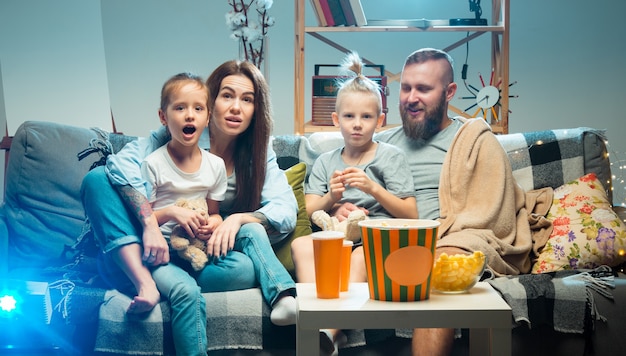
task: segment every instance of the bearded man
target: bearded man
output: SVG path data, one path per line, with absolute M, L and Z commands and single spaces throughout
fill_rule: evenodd
M 453 59 L 446 53 L 436 49 L 427 48 L 413 52 L 405 61 L 401 75 L 399 108 L 403 126 L 387 130 L 375 136 L 376 140 L 393 144 L 405 151 L 412 171 L 416 193 L 419 217 L 423 219 L 438 219 L 441 223 L 438 233 L 437 255 L 443 252 L 450 254 L 480 250 L 488 256 L 488 268 L 496 275 L 515 275 L 529 272 L 531 265 L 529 256 L 532 246 L 531 232 L 525 202 L 525 193 L 516 183 L 512 175 L 509 159 L 484 119 L 467 119 L 460 117 L 448 118 L 448 104 L 455 94 L 458 86 L 454 82 Z M 415 329 L 413 336 L 413 355 L 447 355 L 451 352 L 454 335 L 454 329 Z

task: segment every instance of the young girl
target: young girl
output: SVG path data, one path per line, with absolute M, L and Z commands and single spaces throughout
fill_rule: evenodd
M 181 73 L 170 78 L 162 87 L 161 106 L 158 113 L 161 124 L 165 126 L 171 138 L 169 142 L 146 157 L 142 164 L 142 173 L 146 180 L 150 189 L 149 200 L 154 211 L 162 233 L 168 240 L 175 225 L 180 225 L 192 237 L 199 232 L 203 236 L 209 236 L 222 221 L 219 211 L 219 201 L 223 200 L 226 189 L 226 171 L 224 162 L 221 158 L 202 149 L 198 145 L 202 132 L 208 125 L 209 120 L 208 99 L 208 88 L 200 78 L 190 73 Z M 202 199 L 207 201 L 208 217 L 199 212 L 175 205 L 178 199 L 193 200 Z
M 214 232 L 223 221 L 219 213 L 219 201 L 223 201 L 227 190 L 227 170 L 223 159 L 199 147 L 198 142 L 203 131 L 209 124 L 208 100 L 209 90 L 200 78 L 184 73 L 172 77 L 163 87 L 161 108 L 159 112 L 160 121 L 167 129 L 171 137 L 170 141 L 146 157 L 142 165 L 142 172 L 151 189 L 149 199 L 164 237 L 169 238 L 173 227 L 177 224 L 184 228 L 190 236 L 196 236 L 201 239 L 210 240 Z M 284 294 L 273 300 L 268 300 L 269 304 L 274 302 L 271 319 L 276 325 L 295 324 L 295 300 L 291 294 Z M 191 200 L 198 199 L 206 199 L 208 208 L 208 217 L 204 217 L 201 213 L 174 205 L 179 198 Z M 261 289 L 272 290 L 277 289 L 275 280 L 260 278 Z M 207 253 L 213 257 L 222 257 L 226 252 L 221 250 L 221 243 L 216 247 L 213 243 L 213 248 L 209 247 Z M 274 256 L 274 260 L 252 258 L 254 264 L 270 264 L 274 262 L 280 264 Z M 256 250 L 247 250 L 243 253 L 255 256 L 259 254 Z M 263 248 L 271 252 L 270 244 L 266 244 Z M 280 271 L 273 271 L 279 276 Z
M 332 215 L 340 206 L 350 210 L 361 209 L 371 218 L 417 218 L 418 214 L 412 175 L 404 154 L 396 147 L 385 143 L 373 141 L 373 135 L 383 122 L 382 101 L 379 85 L 362 74 L 363 64 L 356 53 L 349 53 L 343 64 L 343 68 L 355 74 L 340 84 L 337 94 L 336 110 L 332 115 L 334 126 L 339 127 L 344 140 L 344 147 L 320 155 L 314 164 L 305 190 L 306 205 L 309 216 L 317 210 L 323 210 Z M 292 254 L 296 270 L 296 274 L 298 282 L 314 282 L 315 278 L 312 242 L 309 236 L 299 238 L 292 242 Z M 366 281 L 362 247 L 357 247 L 352 254 L 351 281 Z M 320 339 L 322 350 L 332 354 L 339 345 L 342 334 L 337 330 L 323 330 Z M 336 215 L 340 220 L 346 217 Z

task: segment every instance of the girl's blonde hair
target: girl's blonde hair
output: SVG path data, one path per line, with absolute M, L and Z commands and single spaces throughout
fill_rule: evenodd
M 183 86 L 189 83 L 194 83 L 201 89 L 207 91 L 207 100 L 206 105 L 208 109 L 209 105 L 209 99 L 210 95 L 208 87 L 204 81 L 200 76 L 190 72 L 182 72 L 171 77 L 163 84 L 161 92 L 160 108 L 163 112 L 167 111 L 167 107 L 170 103 L 172 95 L 179 91 Z
M 340 113 L 341 100 L 344 94 L 359 92 L 365 94 L 370 94 L 376 98 L 377 102 L 377 114 L 381 115 L 383 110 L 382 105 L 381 88 L 379 84 L 363 74 L 363 69 L 365 66 L 359 56 L 356 52 L 350 52 L 341 64 L 342 73 L 347 73 L 347 78 L 339 79 L 337 83 L 338 88 L 337 95 L 337 99 L 335 105 L 335 111 Z

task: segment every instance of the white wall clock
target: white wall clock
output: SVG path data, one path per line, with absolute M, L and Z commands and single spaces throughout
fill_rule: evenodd
M 497 108 L 501 106 L 500 102 L 501 96 L 501 81 L 494 85 L 493 80 L 494 74 L 492 69 L 491 78 L 487 86 L 482 76 L 479 72 L 478 74 L 483 88 L 478 88 L 464 81 L 466 89 L 471 93 L 471 96 L 464 96 L 460 99 L 469 99 L 473 101 L 472 105 L 463 110 L 465 112 L 472 117 L 482 117 L 486 119 L 490 112 L 492 120 L 498 121 L 498 112 Z M 472 114 L 468 111 L 471 110 L 476 107 L 477 107 L 476 111 Z M 519 97 L 516 95 L 509 95 L 509 98 L 514 98 Z M 515 84 L 517 82 L 510 83 L 509 87 Z

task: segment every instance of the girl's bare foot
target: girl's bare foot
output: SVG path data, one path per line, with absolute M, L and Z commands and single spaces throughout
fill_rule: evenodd
M 160 300 L 160 294 L 155 285 L 153 288 L 143 288 L 140 290 L 138 295 L 134 297 L 129 306 L 126 313 L 133 314 L 138 314 L 148 312 L 152 310 L 156 306 Z

